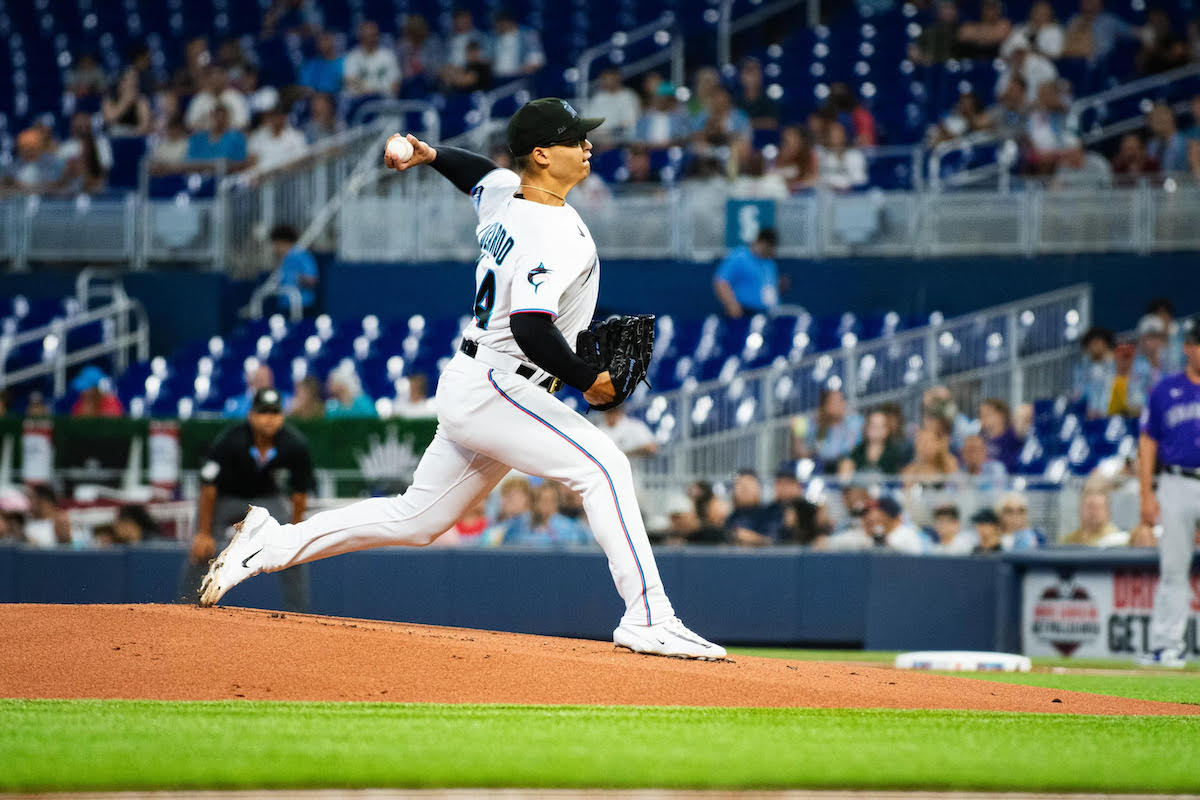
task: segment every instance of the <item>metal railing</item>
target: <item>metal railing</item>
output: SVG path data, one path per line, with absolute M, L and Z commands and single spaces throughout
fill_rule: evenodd
M 54 393 L 58 397 L 65 393 L 67 372 L 71 367 L 105 356 L 112 356 L 115 372 L 121 372 L 129 365 L 131 350 L 139 361 L 149 358 L 149 325 L 146 313 L 141 303 L 128 297 L 120 283 L 115 281 L 102 285 L 93 282 L 109 279 L 109 275 L 88 268 L 76 279 L 78 312 L 53 319 L 45 325 L 16 333 L 0 335 L 0 388 L 15 386 L 27 381 L 48 375 L 53 375 Z M 30 344 L 41 345 L 41 357 L 38 362 L 15 370 L 6 370 L 5 362 L 9 353 Z M 73 349 L 68 349 L 69 333 L 99 322 L 102 326 L 100 342 Z M 105 301 L 102 305 L 92 305 L 99 300 Z
M 1052 189 L 1033 184 L 1026 191 L 1001 194 L 991 191 L 923 192 L 869 190 L 848 194 L 820 191 L 773 201 L 780 257 L 799 258 L 862 256 L 936 256 L 1094 252 L 1137 252 L 1200 249 L 1200 184 L 1182 174 L 1158 186 L 1145 179 L 1133 187 L 1104 190 Z M 439 177 L 404 175 L 363 194 L 345 197 L 340 218 L 339 257 L 344 261 L 421 261 L 474 259 L 472 206 Z M 602 257 L 647 258 L 710 261 L 727 253 L 726 223 L 729 202 L 740 202 L 708 182 L 693 189 L 687 184 L 649 192 L 572 196 L 572 202 L 593 231 Z M 385 217 L 393 222 L 386 227 L 376 223 Z
M 747 353 L 727 353 L 719 377 L 706 383 L 687 379 L 679 390 L 652 393 L 640 388 L 628 404 L 631 413 L 642 413 L 660 441 L 660 453 L 642 461 L 641 478 L 649 490 L 664 490 L 696 480 L 723 480 L 734 467 L 750 466 L 765 474 L 793 455 L 793 420 L 817 407 L 822 389 L 835 388 L 844 392 L 851 407 L 862 409 L 884 402 L 898 402 L 908 419 L 919 419 L 921 394 L 932 385 L 947 385 L 960 408 L 975 409 L 983 399 L 999 396 L 1015 408 L 1019 403 L 1059 394 L 1068 386 L 1077 351 L 1076 339 L 1091 322 L 1091 286 L 1078 285 L 953 319 L 937 320 L 924 327 L 862 342 L 849 335 L 838 350 L 777 359 L 770 366 L 744 371 L 740 363 Z M 796 318 L 796 347 L 807 346 L 805 319 Z M 660 326 L 659 352 L 669 350 L 672 332 Z M 712 316 L 700 335 L 716 337 L 719 321 Z M 679 374 L 690 375 L 694 364 L 682 357 L 676 365 Z M 750 332 L 765 329 L 765 317 L 751 321 Z
M 666 12 L 658 19 L 626 32 L 618 32 L 608 41 L 586 49 L 580 55 L 576 65 L 575 88 L 576 99 L 583 104 L 590 98 L 594 81 L 591 75 L 593 63 L 598 59 L 643 41 L 652 40 L 664 49 L 658 52 L 632 62 L 622 63 L 620 67 L 622 78 L 633 76 L 662 63 L 671 63 L 671 81 L 677 86 L 683 86 L 685 81 L 683 35 L 672 12 Z

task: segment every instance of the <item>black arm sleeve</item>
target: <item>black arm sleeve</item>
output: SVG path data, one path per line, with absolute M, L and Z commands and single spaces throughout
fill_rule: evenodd
M 574 353 L 554 324 L 550 314 L 538 312 L 525 312 L 511 315 L 509 321 L 514 338 L 521 349 L 538 367 L 559 378 L 569 385 L 583 392 L 590 388 L 599 374 Z
M 486 157 L 459 148 L 448 146 L 440 146 L 436 148 L 437 154 L 430 166 L 452 182 L 459 190 L 468 193 L 488 173 L 500 167 Z

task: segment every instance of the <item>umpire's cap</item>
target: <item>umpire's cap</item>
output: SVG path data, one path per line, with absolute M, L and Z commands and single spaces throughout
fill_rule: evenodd
M 261 388 L 256 391 L 252 401 L 251 410 L 255 413 L 282 413 L 282 399 L 280 393 L 275 388 Z
M 534 148 L 574 142 L 585 138 L 588 132 L 598 127 L 604 122 L 604 118 L 584 118 L 565 100 L 558 98 L 541 98 L 523 105 L 510 120 L 507 129 L 508 146 L 514 156 L 528 155 Z

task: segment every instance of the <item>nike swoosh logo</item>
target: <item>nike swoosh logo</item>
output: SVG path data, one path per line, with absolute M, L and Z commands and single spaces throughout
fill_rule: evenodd
M 246 557 L 241 563 L 243 568 L 248 568 L 248 562 L 257 555 L 262 552 L 264 548 L 260 548 L 259 550 Z

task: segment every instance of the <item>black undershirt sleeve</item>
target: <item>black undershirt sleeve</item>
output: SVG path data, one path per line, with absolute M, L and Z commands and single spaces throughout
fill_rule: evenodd
M 515 340 L 523 352 L 540 368 L 582 392 L 586 392 L 594 383 L 598 373 L 589 366 L 575 353 L 555 326 L 550 314 L 539 312 L 522 312 L 510 316 L 509 322 Z
M 463 149 L 449 146 L 440 146 L 436 148 L 437 154 L 430 166 L 452 182 L 461 192 L 470 193 L 473 187 L 488 173 L 500 167 L 488 158 Z

